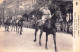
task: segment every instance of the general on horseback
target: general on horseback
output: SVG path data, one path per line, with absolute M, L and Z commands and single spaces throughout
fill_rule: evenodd
M 51 13 L 50 10 L 49 10 L 47 5 L 46 5 L 42 7 L 41 7 L 39 11 L 42 12 L 42 15 L 41 19 L 37 20 L 38 25 L 40 26 L 44 25 L 44 24 L 47 20 L 49 23 L 48 24 L 48 28 L 52 27 L 50 25 L 50 20 L 48 19 L 51 19 L 52 15 L 51 17 Z
M 55 16 L 54 18 L 55 14 L 54 12 L 51 16 L 51 11 L 49 10 L 47 5 L 43 6 L 45 7 L 40 8 L 40 10 L 38 11 L 42 12 L 42 14 L 41 19 L 37 19 L 36 23 L 35 24 L 35 37 L 34 41 L 35 43 L 37 39 L 36 38 L 38 30 L 40 30 L 39 40 L 39 44 L 41 47 L 42 43 L 41 45 L 41 38 L 44 31 L 46 34 L 46 39 L 45 48 L 48 49 L 47 47 L 48 35 L 51 35 L 49 34 L 53 35 L 53 37 L 55 48 L 55 52 L 57 52 L 56 39 L 56 30 L 55 26 L 56 18 Z

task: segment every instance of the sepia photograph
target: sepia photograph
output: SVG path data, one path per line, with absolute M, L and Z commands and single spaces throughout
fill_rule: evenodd
M 0 52 L 73 52 L 73 38 L 76 38 L 76 35 L 73 35 L 73 18 L 74 20 L 73 16 L 73 1 L 71 0 L 0 0 Z M 77 5 L 78 5 L 77 1 L 76 4 Z M 74 14 L 75 16 L 76 14 L 76 13 Z

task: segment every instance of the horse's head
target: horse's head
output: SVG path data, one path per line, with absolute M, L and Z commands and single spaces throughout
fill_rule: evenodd
M 32 15 L 31 18 L 34 14 L 34 18 L 38 20 L 41 19 L 42 15 L 42 12 L 38 11 L 40 10 L 38 9 L 33 11 L 29 14 Z

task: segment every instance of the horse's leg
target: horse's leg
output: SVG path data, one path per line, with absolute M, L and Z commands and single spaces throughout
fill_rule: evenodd
M 21 27 L 18 27 L 18 34 L 19 32 L 19 28 Z
M 8 31 L 8 26 L 6 26 L 6 30 Z
M 20 28 L 20 36 L 22 33 L 22 25 Z
M 55 34 L 54 32 L 53 37 L 55 48 L 55 52 L 59 52 L 57 51 L 56 40 L 56 32 Z
M 17 26 L 17 31 L 19 34 L 19 28 L 20 28 L 18 24 Z
M 9 33 L 9 26 L 7 24 L 7 30 Z
M 8 33 L 9 31 L 9 25 L 8 27 Z
M 39 29 L 35 29 L 35 37 L 34 42 L 36 42 L 36 37 L 38 30 Z
M 5 32 L 6 30 L 6 24 L 5 26 Z
M 16 33 L 17 31 L 17 24 L 16 26 Z
M 7 30 L 9 33 L 9 26 L 7 26 Z
M 23 24 L 21 27 L 21 32 L 23 32 Z
M 13 24 L 12 27 L 11 32 L 13 29 Z
M 8 33 L 9 31 L 9 25 L 8 27 Z
M 15 26 L 13 26 L 13 30 L 15 33 Z
M 43 31 L 41 29 L 39 39 L 39 44 L 41 47 L 41 39 Z
M 46 33 L 46 41 L 45 48 L 48 49 L 47 46 L 48 37 L 48 33 Z
M 7 26 L 6 24 L 5 29 L 7 32 Z

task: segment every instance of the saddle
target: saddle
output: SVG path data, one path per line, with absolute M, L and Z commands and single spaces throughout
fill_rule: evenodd
M 44 26 L 48 28 L 51 28 L 51 24 L 50 19 L 48 19 L 44 22 L 46 23 L 43 23 L 42 19 L 38 19 L 40 20 L 37 20 L 36 24 L 39 26 Z

